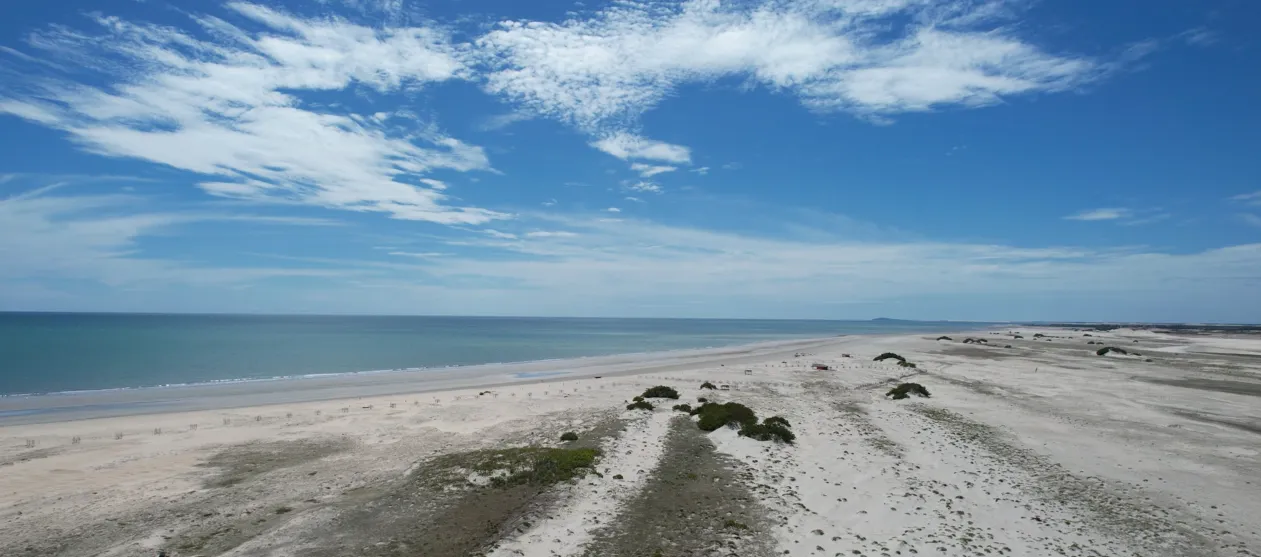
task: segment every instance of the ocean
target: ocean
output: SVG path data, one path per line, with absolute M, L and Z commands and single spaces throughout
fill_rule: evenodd
M 679 319 L 546 318 L 403 316 L 328 316 L 0 313 L 0 396 L 163 386 L 242 380 L 515 362 L 693 348 L 721 347 L 756 342 L 855 334 L 946 331 L 974 325 L 954 322 Z

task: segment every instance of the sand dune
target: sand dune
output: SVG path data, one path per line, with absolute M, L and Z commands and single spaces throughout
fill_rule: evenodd
M 0 422 L 0 432 L 0 555 L 155 555 L 160 548 L 181 556 L 460 555 L 1044 555 L 1252 555 L 1261 552 L 1261 403 L 1261 340 L 1126 331 L 1094 332 L 1021 328 L 1021 340 L 997 331 L 961 333 L 939 342 L 936 335 L 863 336 L 720 350 L 537 363 L 520 368 L 480 369 L 468 374 L 364 376 L 250 391 L 246 385 L 181 391 L 192 411 L 169 412 L 142 405 L 152 393 L 121 394 L 116 408 L 35 414 L 47 423 Z M 490 485 L 482 465 L 516 447 L 601 449 L 590 471 L 556 483 L 532 479 Z M 725 427 L 707 435 L 670 405 L 702 397 L 745 404 L 762 416 L 779 415 L 791 422 L 795 444 L 755 441 Z M 628 399 L 657 383 L 677 387 L 681 400 L 662 400 L 653 412 L 625 410 Z M 883 396 L 892 384 L 908 379 L 927 386 L 933 398 L 892 401 Z M 1127 358 L 1098 357 L 1098 340 L 1141 355 Z M 918 365 L 913 369 L 871 360 L 889 350 Z M 572 445 L 558 440 L 566 430 L 580 433 Z M 989 346 L 961 342 L 968 337 L 989 339 Z M 727 388 L 702 391 L 703 380 Z

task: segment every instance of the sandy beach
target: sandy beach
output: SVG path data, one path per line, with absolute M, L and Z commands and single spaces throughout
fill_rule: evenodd
M 1220 556 L 1261 554 L 1261 337 L 1020 327 L 939 335 L 872 335 L 675 352 L 464 368 L 0 400 L 0 556 L 194 556 L 370 556 L 995 555 Z M 762 417 L 777 415 L 789 421 L 795 442 L 757 441 L 725 426 L 707 433 L 673 404 L 699 405 L 698 398 L 744 404 Z M 676 388 L 680 399 L 652 399 L 653 411 L 625 409 L 634 397 L 656 384 Z M 932 397 L 890 401 L 885 392 L 906 380 L 926 386 Z M 872 360 L 892 351 L 917 367 Z M 545 456 L 578 468 L 536 469 Z M 486 467 L 517 459 L 537 466 Z M 1106 345 L 1128 352 L 1096 355 Z

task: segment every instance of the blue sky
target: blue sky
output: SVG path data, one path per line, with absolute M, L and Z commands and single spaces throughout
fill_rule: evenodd
M 1115 2 L 1003 0 L 859 0 L 636 2 L 564 2 L 337 0 L 259 4 L 149 1 L 15 3 L 0 16 L 0 310 L 417 314 L 1012 320 L 1258 321 L 1261 296 L 1261 48 L 1254 28 L 1261 6 L 1242 0 Z

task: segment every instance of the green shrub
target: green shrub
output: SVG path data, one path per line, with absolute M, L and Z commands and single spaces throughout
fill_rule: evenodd
M 480 461 L 473 464 L 472 469 L 485 475 L 492 476 L 491 486 L 502 487 L 530 484 L 539 485 L 548 485 L 582 476 L 589 472 L 600 451 L 592 448 L 574 449 L 525 447 L 479 453 Z M 502 471 L 507 472 L 502 475 L 493 475 Z
M 782 425 L 785 427 L 791 427 L 791 424 L 784 418 L 777 415 L 763 419 L 763 423 L 768 424 L 773 424 L 777 423 Z
M 706 389 L 715 390 L 718 388 L 712 383 L 707 381 L 703 383 L 702 383 L 700 387 L 702 389 Z
M 1111 352 L 1113 352 L 1124 355 L 1129 354 L 1126 350 L 1114 347 L 1105 347 L 1096 351 L 1096 355 L 1103 356 Z
M 898 365 L 902 367 L 913 368 L 917 368 L 916 364 L 904 361 L 899 361 Z
M 626 406 L 627 410 L 646 410 L 651 411 L 655 409 L 654 405 L 649 402 L 643 400 L 639 400 Z
M 727 519 L 724 523 L 724 528 L 727 528 L 741 530 L 747 530 L 750 528 L 745 524 L 731 519 Z
M 743 426 L 757 424 L 756 414 L 749 408 L 739 403 L 729 402 L 724 404 L 707 403 L 694 410 L 695 414 L 699 416 L 698 427 L 704 431 L 714 431 L 724 426 L 730 425 L 735 426 Z
M 566 432 L 561 435 L 560 439 L 563 441 L 574 441 L 578 440 L 578 435 L 574 432 Z
M 902 383 L 889 391 L 886 395 L 894 400 L 908 399 L 910 395 L 914 395 L 929 398 L 930 395 L 927 389 L 918 383 Z
M 708 400 L 706 397 L 698 397 L 697 401 L 701 403 L 705 403 L 709 401 Z
M 679 405 L 674 405 L 672 409 L 676 411 L 686 412 L 690 414 L 692 407 L 688 404 L 677 404 Z
M 634 402 L 640 402 L 644 401 L 644 397 L 642 396 L 636 396 L 632 398 L 633 403 Z
M 938 341 L 944 340 L 948 341 L 952 341 L 953 340 L 951 337 L 947 336 L 941 336 L 936 339 Z
M 762 424 L 751 424 L 745 425 L 739 430 L 739 435 L 761 441 L 778 441 L 790 444 L 795 440 L 795 435 L 784 425 L 778 422 L 768 423 L 764 421 Z
M 902 361 L 907 361 L 903 357 L 897 354 L 889 352 L 886 352 L 874 358 L 873 361 L 882 361 L 886 359 L 896 359 Z
M 646 390 L 641 396 L 644 398 L 659 398 L 678 399 L 679 395 L 675 389 L 667 386 L 656 386 Z

